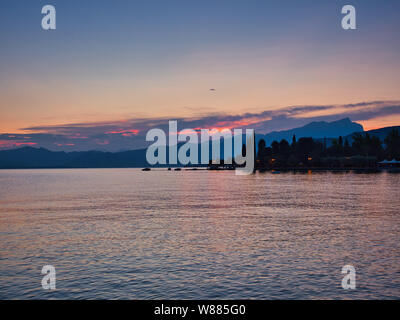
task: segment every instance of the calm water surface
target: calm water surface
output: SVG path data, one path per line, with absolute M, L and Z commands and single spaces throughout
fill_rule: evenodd
M 400 298 L 400 175 L 392 174 L 315 173 L 309 174 L 258 174 L 251 176 L 235 176 L 234 172 L 183 171 L 179 172 L 158 171 L 144 172 L 134 169 L 77 169 L 71 170 L 0 170 L 0 299 L 48 299 L 230 299 L 243 298 L 266 299 L 345 299 Z M 349 263 L 357 269 L 357 290 L 347 292 L 341 288 L 341 268 Z M 50 292 L 41 288 L 41 268 L 48 263 L 56 268 L 57 289 Z

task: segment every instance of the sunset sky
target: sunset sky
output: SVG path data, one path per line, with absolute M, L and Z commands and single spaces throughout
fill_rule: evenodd
M 53 136 L 54 146 L 69 147 L 89 138 L 100 146 L 111 142 L 103 136 L 120 135 L 128 138 L 143 137 L 145 130 L 168 119 L 181 119 L 185 125 L 218 126 L 253 126 L 264 132 L 289 128 L 316 120 L 335 120 L 346 117 L 363 125 L 366 130 L 385 126 L 400 125 L 400 0 L 331 1 L 241 0 L 87 1 L 65 0 L 61 1 L 1 0 L 0 5 L 0 139 L 0 148 L 35 143 L 33 136 L 42 135 L 65 136 L 59 144 Z M 57 30 L 45 31 L 41 28 L 41 7 L 46 4 L 55 5 L 57 12 Z M 342 30 L 341 25 L 341 7 L 350 3 L 357 9 L 357 30 Z M 295 107 L 302 107 L 301 112 L 295 112 Z M 75 141 L 69 143 L 66 135 Z

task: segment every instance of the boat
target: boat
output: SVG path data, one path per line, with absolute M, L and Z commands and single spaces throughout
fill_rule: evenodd
M 176 168 L 173 170 L 177 171 L 181 171 L 181 168 Z
M 143 168 L 142 171 L 151 171 L 151 169 L 149 168 Z

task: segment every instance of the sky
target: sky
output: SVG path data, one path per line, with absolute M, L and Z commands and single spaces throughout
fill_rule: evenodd
M 363 125 L 366 130 L 400 124 L 400 0 L 364 0 L 360 1 L 316 0 L 178 0 L 112 0 L 64 0 L 60 1 L 2 0 L 0 4 L 0 149 L 30 145 L 59 150 L 108 149 L 139 148 L 149 128 L 164 126 L 168 120 L 178 120 L 182 128 L 213 127 L 252 127 L 263 133 L 291 128 L 315 121 L 332 121 L 347 117 Z M 341 7 L 351 3 L 357 10 L 357 30 L 343 30 L 341 26 Z M 42 5 L 52 4 L 56 8 L 57 30 L 44 31 L 41 27 Z

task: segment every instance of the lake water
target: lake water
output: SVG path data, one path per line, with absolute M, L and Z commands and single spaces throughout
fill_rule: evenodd
M 231 171 L 157 171 L 145 172 L 135 169 L 74 169 L 70 170 L 0 170 L 0 299 L 47 299 L 218 299 L 347 299 L 400 298 L 400 175 L 393 174 L 315 173 L 258 174 L 250 176 L 237 176 Z M 45 291 L 41 285 L 43 265 L 53 265 L 56 270 L 56 291 Z M 356 268 L 356 290 L 342 289 L 342 267 L 349 264 Z

